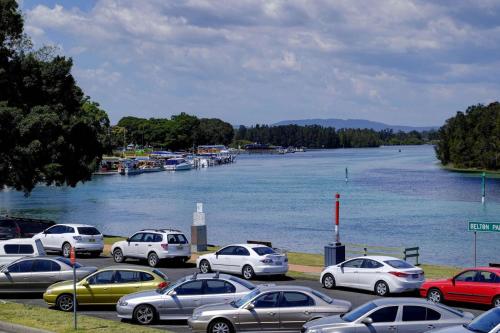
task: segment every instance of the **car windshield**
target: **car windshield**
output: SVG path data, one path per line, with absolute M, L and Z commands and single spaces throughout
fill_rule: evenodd
M 475 319 L 469 324 L 464 327 L 474 332 L 483 333 L 487 333 L 489 332 L 500 323 L 500 308 L 495 308 L 485 313 L 484 313 Z
M 405 261 L 401 260 L 388 260 L 383 262 L 394 268 L 401 269 L 405 269 L 414 268 L 414 266 Z
M 230 279 L 228 280 L 236 282 L 250 290 L 252 290 L 256 288 L 256 286 L 252 283 L 250 282 L 237 277 L 232 276 L 228 278 Z
M 100 233 L 96 228 L 90 227 L 78 227 L 78 233 L 81 235 L 99 235 Z
M 260 256 L 271 254 L 276 254 L 276 253 L 272 248 L 268 247 L 253 247 L 255 248 L 251 248 Z
M 376 308 L 377 307 L 373 302 L 369 302 L 362 305 L 360 306 L 350 312 L 349 312 L 342 316 L 341 317 L 344 321 L 351 322 L 355 321 L 356 320 L 368 312 Z
M 62 257 L 57 257 L 56 260 L 61 262 L 69 266 L 73 267 L 70 260 L 66 258 Z M 80 268 L 83 266 L 77 262 L 75 262 L 75 266 L 76 268 Z
M 182 283 L 186 281 L 187 278 L 185 277 L 178 280 L 174 283 L 166 287 L 162 288 L 158 288 L 156 291 L 160 294 L 165 294 L 169 292 L 178 286 Z
M 238 308 L 240 307 L 256 296 L 260 294 L 262 292 L 258 289 L 254 289 L 253 291 L 239 299 L 231 303 L 232 305 Z

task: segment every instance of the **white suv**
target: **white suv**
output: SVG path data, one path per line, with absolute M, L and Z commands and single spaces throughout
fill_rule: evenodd
M 119 241 L 113 244 L 111 250 L 115 262 L 120 263 L 128 258 L 143 259 L 147 259 L 149 265 L 155 267 L 163 259 L 176 259 L 181 262 L 185 262 L 190 259 L 191 255 L 190 245 L 184 234 L 180 230 L 166 229 L 145 229 L 140 231 L 123 241 Z
M 74 247 L 76 253 L 80 253 L 84 252 L 89 253 L 93 256 L 98 257 L 102 252 L 104 247 L 103 236 L 96 228 L 90 225 L 78 224 L 58 224 L 47 229 L 40 233 L 33 236 L 34 239 L 40 239 L 46 251 L 56 251 L 61 252 L 64 257 L 69 257 L 72 245 Z

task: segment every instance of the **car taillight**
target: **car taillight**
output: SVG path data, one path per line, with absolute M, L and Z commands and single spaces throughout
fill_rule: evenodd
M 273 262 L 271 259 L 264 259 L 259 261 L 263 262 L 261 263 L 269 264 Z
M 168 250 L 168 244 L 161 244 L 161 246 L 164 250 Z
M 409 274 L 401 272 L 390 272 L 388 273 L 398 277 L 408 277 L 409 275 Z
M 158 289 L 162 289 L 168 286 L 168 283 L 166 282 L 163 282 L 159 283 L 157 287 Z

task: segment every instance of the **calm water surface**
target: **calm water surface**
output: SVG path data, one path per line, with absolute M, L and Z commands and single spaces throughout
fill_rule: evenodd
M 388 246 L 420 246 L 424 262 L 450 264 L 465 266 L 473 264 L 473 234 L 466 231 L 466 221 L 472 219 L 479 220 L 500 221 L 500 179 L 487 179 L 487 202 L 484 206 L 480 204 L 481 180 L 477 176 L 444 171 L 439 168 L 432 146 L 386 147 L 368 149 L 340 149 L 281 155 L 240 155 L 235 164 L 185 172 L 170 173 L 166 172 L 129 176 L 101 176 L 76 188 L 39 187 L 26 199 L 23 194 L 12 191 L 0 191 L 0 213 L 52 218 L 60 222 L 73 222 L 93 224 L 106 234 L 128 235 L 140 228 L 153 227 L 171 227 L 183 229 L 188 234 L 197 202 L 204 202 L 210 243 L 219 244 L 234 242 L 244 242 L 248 239 L 269 240 L 276 246 L 296 251 L 321 252 L 324 245 L 333 241 L 333 199 L 336 192 L 341 193 L 341 242 Z M 500 233 L 478 235 L 478 260 L 480 264 L 500 261 Z M 345 182 L 345 167 L 349 167 L 349 183 Z

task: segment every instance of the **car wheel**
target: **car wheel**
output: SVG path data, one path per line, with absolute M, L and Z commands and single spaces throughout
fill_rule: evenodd
M 155 252 L 151 252 L 148 256 L 147 260 L 150 267 L 155 267 L 157 266 L 159 262 L 159 258 L 157 254 Z
M 147 325 L 153 322 L 155 318 L 155 311 L 153 307 L 149 305 L 140 305 L 135 308 L 134 312 L 133 317 L 135 321 L 142 325 Z
M 229 322 L 225 320 L 214 320 L 210 325 L 207 333 L 232 333 L 233 331 L 231 324 L 229 324 Z
M 494 298 L 492 303 L 494 307 L 499 308 L 500 308 L 500 295 L 495 297 Z
M 62 249 L 62 253 L 63 257 L 67 257 L 66 258 L 70 257 L 71 253 L 71 244 L 70 244 L 66 242 L 66 243 L 63 244 Z
M 118 248 L 113 251 L 113 258 L 116 263 L 120 263 L 124 262 L 125 258 L 124 258 L 122 250 L 119 248 Z
M 209 262 L 207 261 L 209 260 L 202 260 L 200 263 L 200 272 L 204 274 L 212 272 L 211 271 L 211 267 Z
M 443 296 L 440 290 L 436 288 L 432 288 L 428 291 L 426 299 L 428 300 L 435 303 L 439 303 L 443 302 Z
M 69 312 L 73 310 L 74 303 L 73 298 L 73 296 L 68 294 L 64 294 L 64 295 L 59 296 L 56 301 L 56 307 L 62 311 Z
M 390 289 L 389 291 L 389 287 L 386 282 L 382 281 L 378 281 L 375 285 L 375 293 L 379 296 L 385 296 L 389 295 Z
M 243 268 L 242 273 L 243 273 L 243 277 L 248 280 L 252 279 L 255 275 L 253 268 L 249 265 L 245 265 Z
M 328 289 L 332 289 L 335 288 L 336 284 L 335 279 L 332 274 L 328 273 L 323 277 L 323 279 L 322 283 L 324 287 Z

